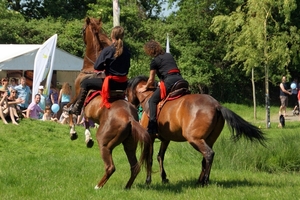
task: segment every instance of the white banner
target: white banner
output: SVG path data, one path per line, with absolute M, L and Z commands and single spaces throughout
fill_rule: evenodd
M 166 53 L 170 53 L 169 40 L 169 35 L 167 33 L 167 38 L 166 49 Z
M 34 99 L 34 95 L 38 92 L 38 86 L 39 88 L 41 82 L 47 77 L 47 82 L 45 86 L 44 85 L 45 89 L 44 93 L 48 95 L 50 90 L 51 79 L 52 79 L 53 64 L 55 52 L 57 40 L 57 34 L 55 34 L 44 43 L 39 49 L 36 55 L 34 63 L 33 87 L 32 90 L 32 100 Z M 48 79 L 50 79 L 50 84 L 48 84 Z

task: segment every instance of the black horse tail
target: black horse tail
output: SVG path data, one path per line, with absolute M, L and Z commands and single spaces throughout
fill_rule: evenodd
M 131 122 L 132 128 L 132 135 L 135 141 L 137 141 L 140 143 L 141 151 L 141 155 L 139 161 L 139 166 L 136 170 L 140 170 L 140 165 L 144 165 L 147 171 L 151 170 L 151 160 L 152 156 L 151 151 L 151 146 L 152 144 L 150 135 L 148 133 L 145 128 L 142 127 L 136 120 L 132 120 Z
M 233 138 L 235 141 L 239 140 L 242 136 L 251 141 L 251 142 L 256 141 L 257 141 L 264 146 L 266 146 L 265 142 L 266 138 L 260 128 L 257 127 L 251 124 L 232 111 L 224 107 L 219 107 L 219 109 L 227 124 L 232 134 Z

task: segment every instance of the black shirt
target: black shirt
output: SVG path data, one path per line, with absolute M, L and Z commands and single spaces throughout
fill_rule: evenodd
M 114 55 L 116 50 L 114 45 L 110 45 L 112 46 L 105 47 L 102 51 L 97 59 L 95 64 L 94 67 L 95 70 L 105 70 L 105 74 L 108 75 L 124 76 L 128 74 L 130 66 L 130 56 L 131 56 L 129 51 L 124 45 L 123 48 L 123 52 L 119 57 L 115 58 Z
M 178 69 L 176 62 L 170 53 L 166 53 L 162 55 L 159 55 L 152 60 L 150 66 L 150 70 L 156 70 L 156 73 L 159 78 L 160 79 L 164 79 L 170 70 L 177 69 Z

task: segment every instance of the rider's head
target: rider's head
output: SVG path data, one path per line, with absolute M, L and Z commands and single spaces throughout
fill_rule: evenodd
M 148 42 L 144 45 L 144 50 L 146 54 L 152 57 L 156 57 L 156 56 L 164 54 L 165 52 L 162 47 L 160 43 L 156 41 L 152 40 Z

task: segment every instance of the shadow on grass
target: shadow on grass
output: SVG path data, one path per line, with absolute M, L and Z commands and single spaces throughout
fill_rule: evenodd
M 177 183 L 172 183 L 171 181 L 168 183 L 156 183 L 148 185 L 144 184 L 137 184 L 136 187 L 140 189 L 162 191 L 167 191 L 175 193 L 179 193 L 184 190 L 189 189 L 206 188 L 213 187 L 217 187 L 231 189 L 229 188 L 248 187 L 258 187 L 262 186 L 269 187 L 278 187 L 281 185 L 275 183 L 271 184 L 267 182 L 258 182 L 251 180 L 245 180 L 247 179 L 241 180 L 231 180 L 217 181 L 211 180 L 208 186 L 206 186 L 202 187 L 201 185 L 197 184 L 195 179 L 191 180 L 184 180 L 175 182 Z

